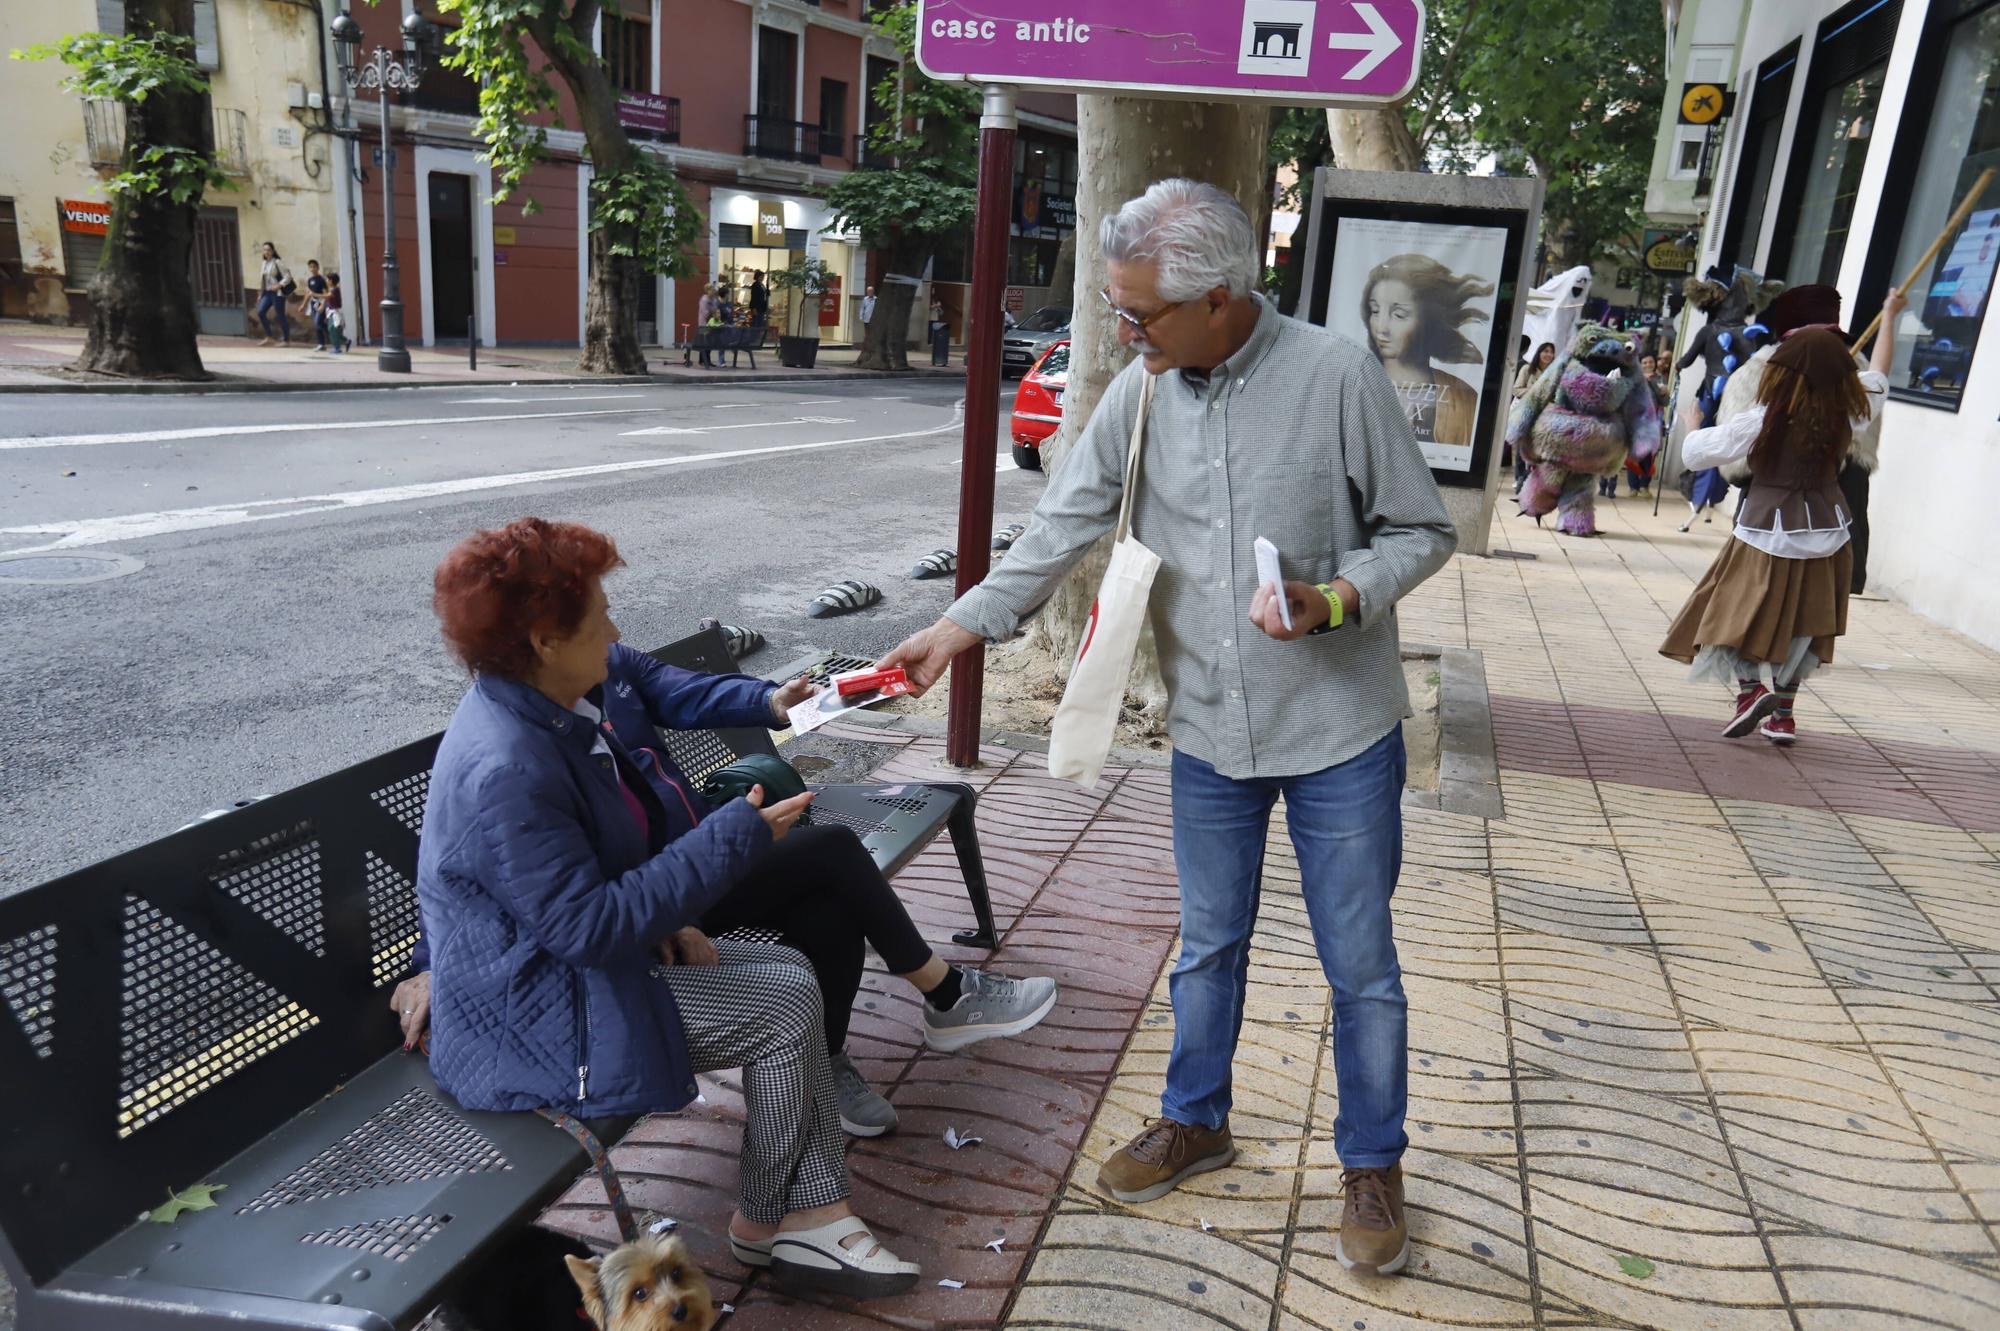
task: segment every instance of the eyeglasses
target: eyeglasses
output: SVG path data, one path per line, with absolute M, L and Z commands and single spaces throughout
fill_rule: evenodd
M 1150 326 L 1187 302 L 1176 301 L 1162 307 L 1149 315 L 1141 316 L 1132 313 L 1113 302 L 1109 293 L 1109 287 L 1099 290 L 1100 297 L 1118 320 L 1131 327 L 1136 335 L 1144 335 Z

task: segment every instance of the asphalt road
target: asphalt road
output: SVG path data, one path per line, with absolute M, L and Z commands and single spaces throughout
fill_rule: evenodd
M 430 574 L 443 552 L 466 532 L 528 514 L 587 523 L 615 535 L 629 566 L 606 583 L 624 638 L 647 648 L 689 633 L 704 614 L 762 630 L 770 644 L 745 667 L 773 669 L 814 646 L 871 655 L 935 617 L 950 599 L 950 580 L 910 581 L 916 560 L 955 541 L 962 388 L 952 383 L 880 380 L 864 384 L 639 388 L 550 387 L 224 396 L 0 396 L 0 554 L 37 548 L 128 556 L 144 564 L 133 574 L 77 585 L 34 585 L 0 574 L 0 894 L 16 891 L 166 833 L 202 811 L 319 776 L 443 726 L 466 683 L 440 646 L 429 606 Z M 803 611 L 817 590 L 844 577 L 880 585 L 883 603 L 843 619 L 811 620 Z M 1010 462 L 1002 418 L 995 525 L 1026 516 L 1043 482 Z

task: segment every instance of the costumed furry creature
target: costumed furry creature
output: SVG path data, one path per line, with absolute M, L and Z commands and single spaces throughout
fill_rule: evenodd
M 1595 536 L 1594 481 L 1601 475 L 1617 475 L 1628 453 L 1642 461 L 1657 452 L 1661 441 L 1661 415 L 1653 393 L 1639 372 L 1637 355 L 1618 332 L 1593 322 L 1579 326 L 1571 344 L 1513 407 L 1505 439 L 1529 464 L 1528 479 L 1518 495 L 1521 513 L 1540 519 L 1559 508 L 1558 530 L 1575 536 Z
M 1753 321 L 1758 307 L 1769 302 L 1783 290 L 1782 282 L 1766 281 L 1754 272 L 1738 268 L 1731 274 L 1718 267 L 1709 269 L 1708 278 L 1688 278 L 1683 289 L 1690 303 L 1707 317 L 1705 323 L 1692 337 L 1676 368 L 1683 374 L 1699 360 L 1704 365 L 1696 396 L 1700 429 L 1718 424 L 1717 411 L 1731 376 L 1772 340 L 1768 326 Z M 1689 519 L 1680 529 L 1685 532 L 1703 510 L 1717 505 L 1727 494 L 1728 484 L 1714 468 L 1694 473 L 1681 485 L 1691 504 Z

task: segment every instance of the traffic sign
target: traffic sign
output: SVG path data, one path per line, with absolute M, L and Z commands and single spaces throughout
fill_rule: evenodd
M 1684 84 L 1677 123 L 1698 126 L 1712 125 L 1733 110 L 1733 95 L 1722 85 L 1704 82 Z
M 1421 0 L 921 0 L 916 45 L 917 62 L 930 77 L 1071 91 L 1082 89 L 1176 97 L 1266 101 L 1294 105 L 1377 105 L 1401 100 L 1418 82 L 1426 11 Z

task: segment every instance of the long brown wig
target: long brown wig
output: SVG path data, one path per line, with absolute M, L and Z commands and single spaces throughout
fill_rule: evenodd
M 1754 473 L 1785 465 L 1808 477 L 1844 457 L 1852 442 L 1852 420 L 1868 416 L 1869 403 L 1847 343 L 1834 331 L 1808 327 L 1789 336 L 1767 364 L 1758 387 L 1757 400 L 1765 409 L 1765 421 L 1748 459 Z

